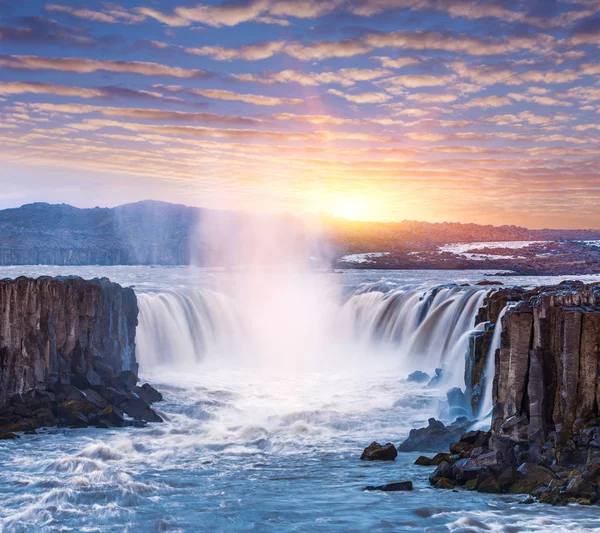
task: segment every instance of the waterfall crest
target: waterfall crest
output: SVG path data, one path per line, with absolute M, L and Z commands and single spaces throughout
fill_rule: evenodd
M 233 299 L 221 293 L 203 289 L 179 289 L 156 293 L 138 293 L 139 319 L 136 342 L 140 366 L 145 369 L 163 365 L 190 365 L 200 362 L 206 355 L 225 356 L 232 355 L 244 336 L 242 315 Z
M 386 293 L 375 291 L 354 295 L 344 304 L 342 312 L 346 325 L 363 345 L 379 345 L 395 351 L 404 360 L 407 370 L 423 370 L 431 372 L 436 368 L 445 367 L 448 374 L 448 382 L 460 385 L 464 372 L 465 358 L 468 348 L 469 336 L 476 330 L 475 317 L 489 290 L 480 288 L 453 286 L 443 286 L 427 290 L 419 289 L 397 290 Z
M 449 285 L 426 289 L 395 289 L 382 292 L 382 286 L 375 285 L 370 288 L 361 287 L 344 302 L 333 305 L 326 295 L 310 300 L 316 314 L 320 311 L 316 306 L 328 306 L 329 319 L 321 318 L 318 326 L 321 332 L 315 332 L 315 322 L 307 315 L 307 336 L 327 338 L 327 348 L 322 350 L 325 358 L 328 350 L 336 350 L 339 354 L 360 351 L 362 358 L 374 358 L 381 352 L 392 353 L 406 372 L 421 370 L 431 373 L 437 368 L 445 367 L 446 384 L 463 386 L 465 359 L 470 335 L 475 329 L 475 317 L 489 290 L 477 287 Z M 196 363 L 208 357 L 215 359 L 249 351 L 256 340 L 251 333 L 252 312 L 230 296 L 204 289 L 178 289 L 160 293 L 143 293 L 139 295 L 138 359 L 143 368 L 175 364 L 183 366 Z M 299 315 L 296 311 L 292 317 L 297 331 Z M 303 313 L 310 315 L 312 310 L 308 307 L 302 309 Z

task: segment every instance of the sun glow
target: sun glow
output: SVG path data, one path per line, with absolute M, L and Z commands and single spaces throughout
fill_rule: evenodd
M 367 204 L 364 199 L 353 197 L 341 197 L 334 200 L 329 212 L 336 218 L 341 218 L 354 221 L 359 220 L 369 220 L 369 210 Z

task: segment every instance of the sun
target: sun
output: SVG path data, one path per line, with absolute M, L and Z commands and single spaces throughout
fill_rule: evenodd
M 331 214 L 336 218 L 341 218 L 354 221 L 359 220 L 368 220 L 368 208 L 364 199 L 356 197 L 341 197 L 333 200 L 330 210 Z

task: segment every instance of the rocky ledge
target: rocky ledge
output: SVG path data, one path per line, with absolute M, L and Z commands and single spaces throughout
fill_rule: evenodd
M 589 505 L 600 501 L 600 284 L 586 285 L 580 282 L 565 282 L 559 285 L 511 294 L 511 300 L 521 300 L 506 312 L 502 322 L 501 344 L 495 355 L 495 374 L 493 388 L 493 412 L 490 432 L 469 431 L 450 447 L 450 453 L 439 454 L 433 459 L 419 458 L 417 464 L 438 465 L 430 480 L 438 488 L 462 487 L 481 492 L 527 494 L 532 495 L 524 503 L 533 502 L 533 498 L 552 504 L 580 503 Z
M 142 425 L 147 422 L 162 422 L 160 416 L 149 407 L 150 403 L 162 400 L 162 396 L 148 384 L 137 387 L 137 364 L 135 356 L 135 333 L 138 313 L 137 300 L 132 289 L 119 286 L 105 278 L 86 281 L 77 277 L 56 278 L 44 277 L 36 279 L 21 277 L 16 280 L 0 280 L 0 438 L 16 438 L 18 432 L 35 432 L 39 427 L 57 426 L 69 427 Z

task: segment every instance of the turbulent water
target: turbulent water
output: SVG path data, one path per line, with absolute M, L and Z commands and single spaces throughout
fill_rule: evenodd
M 392 465 L 359 462 L 360 451 L 373 440 L 401 442 L 412 428 L 425 424 L 428 417 L 439 414 L 446 388 L 461 383 L 468 336 L 474 326 L 474 316 L 489 289 L 459 285 L 484 279 L 481 272 L 403 272 L 349 271 L 337 274 L 285 275 L 273 273 L 266 279 L 185 268 L 112 267 L 107 268 L 3 267 L 0 276 L 78 274 L 88 278 L 102 274 L 125 285 L 135 285 L 140 307 L 137 353 L 143 377 L 164 393 L 165 401 L 157 406 L 166 422 L 145 428 L 54 430 L 0 443 L 0 521 L 2 531 L 274 531 L 278 532 L 425 531 L 594 531 L 600 528 L 600 516 L 595 508 L 519 505 L 520 497 L 434 490 L 427 485 L 430 469 L 412 465 L 417 454 L 401 454 Z M 434 389 L 406 382 L 407 373 L 417 369 L 430 372 L 443 365 L 447 371 L 445 383 Z M 411 479 L 416 487 L 412 493 L 367 493 L 362 486 Z M 506 283 L 525 284 L 556 283 L 560 278 L 501 278 Z

